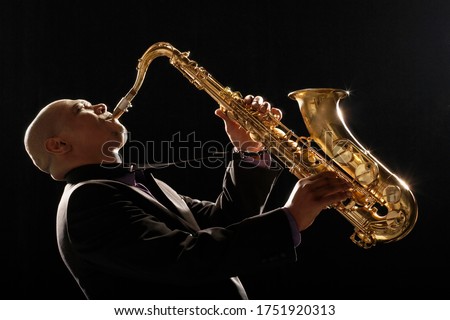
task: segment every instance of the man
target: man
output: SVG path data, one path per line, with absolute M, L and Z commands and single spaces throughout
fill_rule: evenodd
M 63 99 L 52 102 L 41 110 L 26 131 L 24 142 L 27 151 L 36 166 L 56 180 L 63 180 L 67 183 L 59 205 L 57 217 L 57 241 L 62 258 L 88 299 L 248 299 L 238 276 L 259 268 L 269 268 L 296 261 L 296 248 L 300 243 L 300 232 L 310 226 L 322 209 L 335 202 L 346 198 L 349 185 L 331 173 L 323 173 L 300 180 L 294 187 L 286 203 L 275 210 L 264 212 L 264 206 L 280 170 L 268 164 L 270 156 L 259 142 L 252 141 L 247 132 L 220 110 L 216 109 L 216 115 L 223 119 L 226 131 L 236 150 L 236 157 L 230 162 L 225 174 L 222 191 L 215 202 L 198 200 L 179 194 L 166 184 L 154 177 L 149 170 L 137 170 L 121 162 L 119 150 L 125 145 L 127 130 L 118 120 L 112 120 L 105 104 L 93 105 L 84 100 Z M 261 112 L 281 112 L 260 97 L 245 96 L 246 105 Z

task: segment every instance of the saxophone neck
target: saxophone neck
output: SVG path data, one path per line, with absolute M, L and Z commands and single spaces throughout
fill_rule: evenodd
M 149 66 L 154 59 L 161 56 L 165 56 L 172 59 L 174 53 L 179 51 L 173 47 L 170 43 L 164 42 L 157 42 L 147 49 L 146 51 L 138 61 L 137 70 L 137 76 L 134 84 L 128 92 L 119 102 L 114 109 L 112 116 L 113 119 L 117 119 L 121 117 L 132 106 L 131 103 L 134 98 L 137 94 L 145 78 L 146 73 Z

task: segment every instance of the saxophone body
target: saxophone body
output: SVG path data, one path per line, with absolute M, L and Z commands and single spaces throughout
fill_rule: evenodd
M 351 196 L 348 200 L 336 203 L 332 207 L 346 218 L 354 226 L 354 232 L 349 238 L 360 247 L 367 249 L 378 243 L 387 243 L 397 241 L 405 237 L 415 226 L 418 215 L 417 204 L 413 194 L 406 183 L 390 171 L 357 141 L 345 124 L 339 102 L 348 96 L 348 91 L 330 88 L 304 89 L 289 93 L 289 97 L 298 102 L 303 119 L 310 135 L 306 137 L 297 135 L 280 121 L 280 117 L 270 113 L 264 114 L 246 107 L 240 93 L 222 85 L 194 61 L 189 58 L 189 52 L 180 52 L 168 42 L 158 42 L 151 46 L 138 61 L 136 81 L 127 94 L 122 98 L 113 111 L 112 117 L 117 119 L 131 107 L 131 102 L 140 88 L 149 65 L 156 58 L 162 56 L 169 58 L 170 64 L 180 71 L 197 89 L 205 91 L 216 101 L 227 114 L 249 132 L 254 140 L 262 143 L 268 151 L 280 161 L 293 174 L 300 179 L 324 171 L 332 171 L 352 185 Z

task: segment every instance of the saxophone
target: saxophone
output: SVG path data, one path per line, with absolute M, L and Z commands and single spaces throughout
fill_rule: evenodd
M 345 124 L 339 102 L 348 96 L 348 91 L 330 88 L 304 89 L 289 93 L 288 97 L 298 102 L 303 119 L 310 134 L 310 137 L 298 136 L 291 130 L 281 123 L 279 115 L 268 113 L 263 114 L 247 108 L 240 93 L 222 85 L 194 61 L 189 58 L 189 52 L 181 52 L 166 42 L 158 42 L 149 47 L 138 61 L 137 70 L 137 77 L 133 86 L 119 102 L 113 111 L 112 118 L 117 119 L 131 107 L 131 102 L 139 91 L 150 63 L 156 58 L 162 56 L 169 58 L 170 64 L 180 71 L 197 89 L 205 91 L 216 101 L 227 114 L 249 132 L 254 140 L 262 143 L 266 149 L 287 167 L 290 172 L 300 179 L 324 171 L 332 171 L 352 185 L 350 198 L 329 206 L 344 216 L 354 226 L 354 232 L 349 238 L 358 246 L 365 249 L 373 247 L 376 243 L 388 243 L 400 240 L 410 233 L 417 221 L 418 209 L 414 195 L 406 183 L 390 171 L 357 141 Z

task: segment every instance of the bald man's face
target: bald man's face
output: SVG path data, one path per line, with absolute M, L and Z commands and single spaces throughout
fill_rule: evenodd
M 55 124 L 60 132 L 58 134 L 65 142 L 70 143 L 77 155 L 83 155 L 94 160 L 104 156 L 108 157 L 112 151 L 121 148 L 124 144 L 126 140 L 126 128 L 116 120 L 105 120 L 104 117 L 107 112 L 107 106 L 102 104 L 91 105 L 87 100 L 61 100 L 50 106 L 58 115 L 60 120 Z

